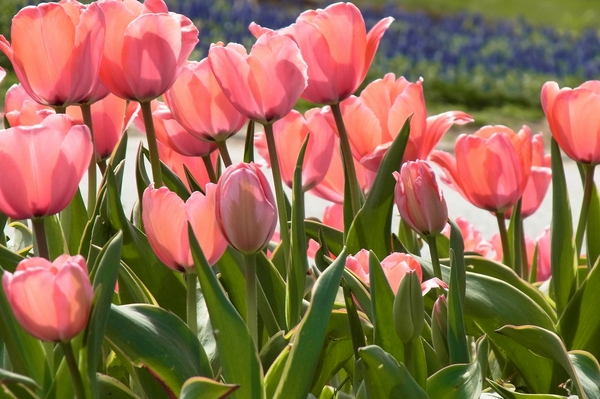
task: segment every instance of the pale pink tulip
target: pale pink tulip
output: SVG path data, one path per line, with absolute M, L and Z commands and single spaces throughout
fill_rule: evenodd
M 307 84 L 307 67 L 300 53 L 298 46 L 288 37 L 272 33 L 268 33 L 261 36 L 253 46 L 249 56 L 242 45 L 235 43 L 229 43 L 225 48 L 221 43 L 211 46 L 208 57 L 208 61 L 217 80 L 226 96 L 238 111 L 247 118 L 263 124 L 270 123 L 283 118 L 295 105 Z
M 86 327 L 92 305 L 94 293 L 88 275 L 85 259 L 80 255 L 73 256 L 61 255 L 52 263 L 45 259 L 36 257 L 23 260 L 19 264 L 14 273 L 4 272 L 2 279 L 3 288 L 9 303 L 17 320 L 28 333 L 41 340 L 55 342 L 67 341 L 73 338 Z
M 25 90 L 21 84 L 17 84 L 12 86 L 7 90 L 4 105 L 5 115 L 8 122 L 11 127 L 23 125 L 32 125 L 39 124 L 47 116 L 56 113 L 52 107 L 43 105 L 34 100 Z
M 302 183 L 303 191 L 307 191 L 321 182 L 327 173 L 334 149 L 335 132 L 331 128 L 323 112 L 316 108 L 307 111 L 304 117 L 297 111 L 293 110 L 283 118 L 273 124 L 274 136 L 282 179 L 287 186 L 292 186 L 297 159 L 306 136 L 310 133 L 303 164 L 302 175 Z M 259 153 L 270 166 L 270 160 L 266 137 L 263 131 L 258 131 L 255 138 L 255 146 Z
M 448 216 L 447 205 L 442 192 L 438 185 L 434 172 L 427 162 L 419 160 L 414 162 L 410 161 L 403 164 L 400 173 L 394 171 L 393 175 L 396 180 L 395 193 L 395 202 L 403 221 L 415 231 L 428 236 L 435 236 L 443 230 L 447 222 Z
M 163 96 L 175 119 L 191 134 L 206 141 L 223 141 L 239 131 L 244 126 L 246 119 L 230 102 L 219 85 L 206 58 L 199 62 L 188 62 L 184 67 L 173 85 Z
M 99 78 L 99 71 L 105 39 L 105 16 L 97 3 L 85 6 L 73 0 L 56 3 L 47 3 L 23 8 L 12 20 L 11 33 L 12 45 L 0 34 L 0 49 L 10 60 L 17 76 L 24 88 L 33 99 L 41 104 L 62 107 L 72 104 L 90 101 Z
M 551 250 L 551 232 L 548 226 L 536 239 L 538 249 L 537 258 L 537 268 L 536 281 L 544 281 L 550 278 L 552 273 L 550 256 Z
M 464 245 L 464 250 L 470 252 L 477 252 L 476 249 L 479 244 L 483 239 L 481 232 L 465 218 L 459 215 L 454 221 L 458 227 L 461 233 L 463 239 Z M 441 233 L 450 238 L 450 226 L 448 223 Z
M 230 245 L 245 254 L 251 254 L 260 251 L 269 241 L 273 235 L 277 222 L 277 212 L 275 199 L 267 179 L 257 165 L 253 163 L 245 163 L 241 162 L 228 167 L 219 180 L 216 195 L 216 207 L 217 221 L 221 231 Z
M 344 228 L 343 207 L 343 204 L 334 203 L 325 208 L 323 219 L 323 224 L 334 228 L 343 232 Z
M 390 16 L 382 19 L 367 33 L 364 21 L 359 9 L 351 3 L 335 3 L 324 9 L 310 10 L 306 11 L 300 15 L 295 23 L 288 27 L 279 30 L 278 32 L 289 36 L 297 43 L 308 66 L 308 86 L 302 96 L 307 100 L 317 104 L 332 104 L 340 102 L 354 93 L 363 81 L 369 69 L 381 38 L 393 20 Z M 250 26 L 251 32 L 257 37 L 270 31 L 253 23 Z
M 71 118 L 65 115 L 49 115 L 40 124 L 31 126 L 19 126 L 4 130 L 0 136 L 0 170 L 11 173 L 4 173 L 0 181 L 0 210 L 14 219 L 25 219 L 55 214 L 63 210 L 71 201 L 86 170 L 93 152 L 89 129 L 83 125 L 73 125 Z
M 143 5 L 137 1 L 103 0 L 98 3 L 106 16 L 106 41 L 100 73 L 101 79 L 111 92 L 124 99 L 138 101 L 149 101 L 161 95 L 171 86 L 182 69 L 198 41 L 198 31 L 190 19 L 182 15 L 169 12 L 163 0 L 146 0 Z
M 485 126 L 472 135 L 460 135 L 455 144 L 455 158 L 443 151 L 432 151 L 431 160 L 439 165 L 446 174 L 441 179 L 475 206 L 493 212 L 503 214 L 514 205 L 521 197 L 527 184 L 531 170 L 532 155 L 530 130 L 526 125 L 517 134 L 505 126 Z
M 159 141 L 157 142 L 158 146 L 160 160 L 166 164 L 185 184 L 187 188 L 191 190 L 185 171 L 186 168 L 190 173 L 198 185 L 204 190 L 207 183 L 210 183 L 210 178 L 203 160 L 201 157 L 190 157 L 182 155 L 172 149 Z M 216 168 L 218 157 L 218 152 L 215 151 L 210 154 L 210 158 L 214 171 Z
M 541 103 L 549 123 L 552 135 L 564 152 L 571 158 L 579 162 L 590 164 L 600 164 L 600 113 L 596 111 L 600 106 L 600 81 L 594 80 L 584 83 L 575 89 L 565 88 L 559 89 L 557 82 L 548 82 L 544 84 L 541 93 Z

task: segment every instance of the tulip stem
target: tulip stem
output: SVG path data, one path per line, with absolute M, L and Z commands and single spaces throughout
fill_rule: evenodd
M 258 334 L 257 311 L 257 293 L 256 270 L 256 253 L 245 254 L 245 262 L 246 260 L 245 268 L 246 290 L 246 311 L 247 325 L 253 340 L 258 348 Z
M 103 176 L 105 175 L 106 171 L 107 165 L 105 160 L 100 160 L 102 161 L 98 161 L 97 164 Z
M 496 216 L 498 224 L 499 231 L 501 239 L 503 255 L 502 259 L 504 264 L 513 269 L 513 260 L 511 256 L 508 235 L 506 227 L 505 218 L 505 214 L 500 212 L 496 212 Z
M 341 152 L 344 166 L 347 176 L 347 184 L 349 185 L 350 197 L 352 208 L 352 213 L 355 217 L 361 207 L 360 200 L 360 191 L 358 183 L 357 176 L 348 136 L 345 128 L 339 103 L 331 104 L 331 107 L 335 120 L 340 140 Z
M 49 260 L 49 251 L 46 237 L 45 228 L 45 221 L 44 217 L 36 217 L 31 219 L 35 238 L 35 251 L 36 256 L 44 258 Z
M 429 246 L 430 254 L 434 272 L 434 276 L 441 280 L 442 280 L 441 265 L 440 267 L 439 256 L 437 246 L 436 236 L 426 235 L 426 239 Z
M 528 261 L 527 250 L 524 231 L 523 219 L 520 217 L 520 232 L 519 236 L 521 251 L 520 250 L 521 260 L 521 266 L 522 276 L 521 276 L 523 280 L 528 281 L 529 279 L 529 268 Z M 535 277 L 534 280 L 535 282 Z
M 85 391 L 83 383 L 73 351 L 72 346 L 70 341 L 65 342 L 60 342 L 60 345 L 63 351 L 71 376 L 75 393 L 75 398 L 80 399 L 85 399 L 86 397 Z
M 215 143 L 223 160 L 225 167 L 232 165 L 232 161 L 226 144 L 226 141 L 216 141 Z
M 163 184 L 162 174 L 155 130 L 153 120 L 151 105 L 150 101 L 140 102 L 147 137 L 150 160 L 153 176 L 154 183 L 156 188 L 160 188 Z
M 214 183 L 216 184 L 218 180 L 217 177 L 210 155 L 206 155 L 201 157 L 208 175 L 210 182 Z
M 584 233 L 586 231 L 588 214 L 594 186 L 594 177 L 595 165 L 584 164 L 583 167 L 585 171 L 585 176 L 583 198 L 576 234 L 576 244 L 577 258 L 579 259 L 582 250 Z M 588 261 L 588 266 L 590 269 L 593 265 Z
M 88 169 L 88 197 L 87 202 L 88 214 L 88 218 L 92 218 L 96 204 L 97 191 L 96 186 L 97 175 L 96 154 L 96 145 L 94 135 L 93 123 L 91 109 L 91 104 L 80 104 L 81 109 L 85 125 L 89 128 L 93 149 L 92 155 Z
M 187 322 L 188 326 L 196 337 L 198 332 L 197 317 L 197 276 L 195 271 L 187 271 L 186 275 L 187 299 Z
M 282 243 L 282 248 L 284 252 L 285 270 L 288 270 L 290 259 L 290 250 L 291 246 L 290 233 L 288 228 L 287 207 L 285 196 L 283 189 L 281 174 L 273 132 L 272 124 L 264 124 L 265 134 L 267 141 L 267 145 L 274 183 L 279 221 L 280 229 L 280 235 Z

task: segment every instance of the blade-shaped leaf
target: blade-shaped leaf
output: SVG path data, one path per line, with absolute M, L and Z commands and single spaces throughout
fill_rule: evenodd
M 565 399 L 565 396 L 554 395 L 550 394 L 528 394 L 524 393 L 516 392 L 501 385 L 494 381 L 487 379 L 487 381 L 494 390 L 498 393 L 500 398 L 507 399 Z
M 463 301 L 461 297 L 461 286 L 459 280 L 459 275 L 465 275 L 464 266 L 464 262 L 457 262 L 453 248 L 450 249 L 451 271 L 451 275 L 448 296 L 448 343 L 450 364 L 454 364 L 461 363 L 465 364 L 469 363 L 470 357 L 464 322 Z M 458 271 L 462 265 L 463 271 Z
M 96 393 L 97 397 L 101 398 L 120 399 L 141 399 L 136 395 L 125 385 L 119 381 L 109 376 L 102 374 L 98 374 L 97 378 L 98 384 L 98 389 Z
M 77 254 L 88 220 L 88 217 L 83 198 L 79 189 L 78 189 L 68 206 L 61 212 L 60 223 L 66 239 L 69 254 L 73 255 Z
M 589 399 L 596 399 L 600 398 L 600 366 L 596 358 L 587 352 L 581 351 L 569 351 L 569 357 L 576 373 L 586 394 Z
M 441 369 L 430 377 L 427 382 L 427 393 L 430 398 L 443 399 L 479 398 L 482 390 L 482 384 L 483 376 L 478 362 L 475 361 L 469 364 L 454 364 Z
M 201 377 L 192 377 L 186 381 L 182 389 L 179 399 L 223 399 L 229 396 L 229 395 L 240 387 L 237 385 L 225 384 L 214 381 L 213 380 Z

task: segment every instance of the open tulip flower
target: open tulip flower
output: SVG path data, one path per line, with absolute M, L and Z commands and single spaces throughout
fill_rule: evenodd
M 41 104 L 60 107 L 89 101 L 93 91 L 97 85 L 105 40 L 105 16 L 97 3 L 85 6 L 73 0 L 64 0 L 58 3 L 47 3 L 23 8 L 12 20 L 11 32 L 12 44 L 0 35 L 0 48 L 12 63 L 16 74 L 24 88 L 33 99 Z
M 26 91 L 20 83 L 12 86 L 7 90 L 4 103 L 4 108 L 6 119 L 11 127 L 22 125 L 32 125 L 39 124 L 47 116 L 56 113 L 52 107 L 43 105 L 34 100 Z
M 85 259 L 79 255 L 72 257 L 61 255 L 53 263 L 43 258 L 31 258 L 20 261 L 14 273 L 4 272 L 2 279 L 2 283 L 6 296 L 16 318 L 24 329 L 33 336 L 44 341 L 58 342 L 70 340 L 82 331 L 86 327 L 92 305 L 93 291 L 89 278 Z

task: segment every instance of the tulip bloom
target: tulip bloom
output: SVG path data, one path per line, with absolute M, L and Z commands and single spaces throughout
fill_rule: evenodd
M 516 204 L 523 194 L 530 176 L 532 157 L 530 129 L 526 125 L 517 134 L 505 126 L 485 126 L 472 135 L 461 134 L 455 143 L 455 158 L 443 151 L 432 151 L 431 160 L 439 165 L 446 174 L 441 179 L 475 206 L 496 213 L 503 214 L 509 209 Z
M 229 137 L 241 130 L 247 119 L 233 106 L 219 85 L 206 58 L 199 62 L 188 62 L 184 67 L 171 88 L 164 94 L 164 98 L 174 117 L 190 134 L 207 141 L 224 141 Z
M 256 164 L 241 162 L 228 167 L 218 181 L 216 196 L 216 213 L 218 225 L 229 244 L 244 254 L 252 254 L 261 250 L 269 241 L 273 235 L 277 222 L 277 212 L 275 200 L 267 179 Z
M 0 211 L 14 219 L 32 218 L 55 214 L 63 210 L 69 203 L 77 190 L 80 181 L 88 167 L 93 150 L 89 129 L 83 125 L 73 125 L 71 119 L 65 115 L 49 115 L 40 124 L 31 126 L 17 126 L 3 131 L 0 135 L 0 170 L 7 171 L 0 180 Z
M 551 233 L 550 228 L 547 227 L 536 239 L 537 249 L 538 247 L 537 260 L 537 268 L 536 281 L 544 281 L 551 277 L 552 272 L 551 267 L 551 261 L 550 257 L 551 249 Z
M 396 181 L 395 194 L 395 201 L 402 220 L 418 233 L 430 236 L 435 236 L 443 230 L 447 222 L 448 216 L 448 209 L 442 192 L 438 185 L 432 169 L 425 161 L 410 161 L 402 165 L 401 172 L 393 172 Z
M 239 112 L 247 118 L 262 124 L 270 123 L 282 118 L 290 112 L 306 87 L 307 77 L 307 66 L 302 57 L 298 46 L 288 37 L 273 33 L 269 33 L 261 36 L 253 46 L 249 56 L 242 45 L 235 43 L 229 43 L 225 48 L 221 43 L 211 46 L 209 51 L 208 60 L 217 81 L 228 99 Z
M 99 72 L 105 40 L 105 16 L 97 3 L 85 6 L 75 1 L 63 1 L 59 3 L 47 3 L 23 8 L 13 19 L 11 29 L 12 45 L 0 34 L 0 49 L 10 60 L 17 76 L 26 91 L 33 99 L 41 104 L 62 107 L 72 104 L 88 102 L 99 79 Z
M 106 16 L 106 41 L 100 73 L 101 79 L 111 92 L 124 99 L 142 102 L 150 101 L 164 93 L 173 83 L 183 67 L 198 41 L 198 30 L 188 18 L 182 15 L 169 12 L 163 0 L 146 0 L 143 5 L 135 1 L 106 0 L 99 3 Z
M 190 157 L 182 155 L 172 149 L 159 141 L 157 142 L 159 152 L 160 160 L 166 164 L 184 183 L 189 190 L 191 190 L 185 170 L 187 169 L 199 186 L 204 190 L 207 183 L 211 181 L 204 162 L 202 158 L 198 157 Z M 210 154 L 210 160 L 214 171 L 216 167 L 218 156 L 218 152 L 215 151 Z
M 465 124 L 474 120 L 471 116 L 461 111 L 451 111 L 428 117 L 423 92 L 422 79 L 415 83 L 409 82 L 403 77 L 396 79 L 394 73 L 389 73 L 382 79 L 375 80 L 366 87 L 358 98 L 353 96 L 341 103 L 341 109 L 347 128 L 348 135 L 354 156 L 364 167 L 376 172 L 385 154 L 395 138 L 400 132 L 407 118 L 412 115 L 409 140 L 403 158 L 403 162 L 421 159 L 426 159 L 448 129 L 454 124 Z M 333 118 L 329 119 L 333 124 Z
M 298 18 L 295 24 L 277 31 L 290 37 L 297 43 L 308 66 L 308 85 L 301 97 L 311 102 L 318 104 L 332 104 L 340 102 L 354 93 L 363 81 L 369 69 L 382 36 L 393 21 L 391 17 L 384 18 L 375 25 L 367 34 L 364 20 L 358 8 L 350 3 L 335 3 L 324 9 L 310 10 L 303 12 Z M 266 34 L 269 30 L 252 23 L 249 28 L 255 37 Z
M 326 207 L 324 213 L 322 220 L 323 224 L 341 231 L 345 230 L 344 229 L 343 204 L 334 203 Z
M 151 185 L 144 192 L 142 200 L 142 218 L 149 243 L 161 261 L 170 268 L 183 272 L 195 268 L 189 244 L 187 223 L 190 222 L 200 245 L 208 262 L 212 265 L 216 263 L 225 251 L 227 243 L 221 234 L 216 224 L 215 215 L 215 184 L 206 184 L 206 196 L 199 192 L 194 192 L 185 203 L 177 194 L 164 187 L 156 189 Z
M 10 126 L 13 127 L 21 125 L 32 125 L 39 124 L 47 116 L 56 113 L 52 107 L 43 105 L 34 100 L 26 91 L 21 84 L 17 84 L 10 87 L 6 92 L 4 108 L 6 118 Z
M 55 342 L 60 342 L 72 339 L 86 327 L 92 305 L 93 291 L 88 275 L 85 259 L 79 255 L 71 257 L 67 255 L 61 255 L 52 263 L 45 259 L 36 257 L 23 260 L 18 265 L 14 273 L 5 272 L 2 278 L 3 288 L 9 303 L 17 320 L 28 333 L 41 340 Z
M 553 136 L 563 151 L 571 158 L 579 162 L 594 165 L 600 163 L 600 114 L 597 110 L 600 106 L 600 81 L 587 81 L 575 89 L 565 88 L 559 89 L 557 82 L 548 82 L 544 84 L 541 93 L 541 99 L 542 107 L 547 118 Z
M 303 191 L 307 191 L 322 181 L 326 174 L 329 167 L 334 149 L 335 133 L 327 121 L 323 112 L 316 108 L 307 111 L 304 118 L 298 111 L 293 110 L 283 118 L 273 124 L 273 130 L 282 179 L 287 186 L 292 186 L 297 159 L 306 136 L 310 133 L 302 168 L 302 181 Z M 270 166 L 270 160 L 265 133 L 261 131 L 256 133 L 255 146 L 259 153 Z

